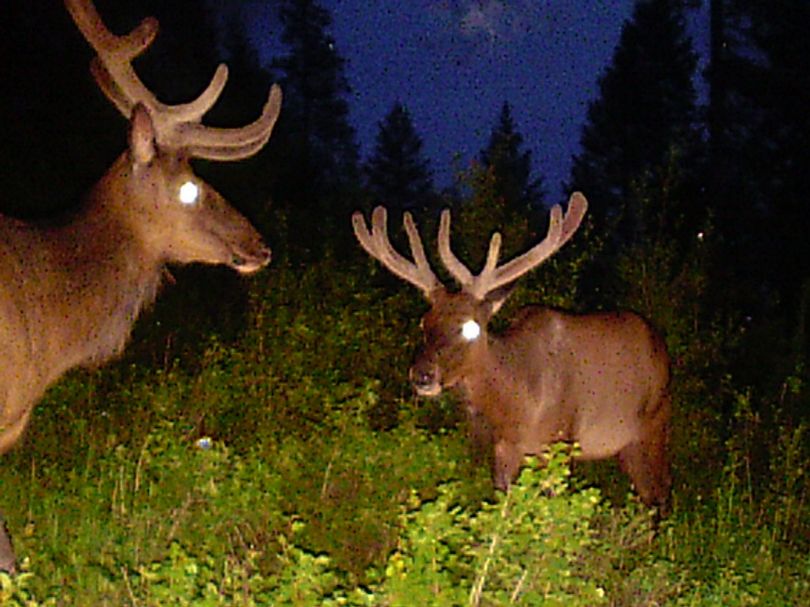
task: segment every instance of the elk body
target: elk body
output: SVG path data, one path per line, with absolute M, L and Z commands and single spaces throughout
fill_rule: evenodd
M 90 67 L 100 89 L 130 121 L 129 146 L 87 196 L 77 213 L 68 221 L 53 225 L 31 224 L 0 216 L 0 455 L 16 444 L 29 420 L 33 406 L 51 384 L 72 367 L 99 364 L 122 350 L 140 310 L 153 301 L 168 263 L 197 262 L 228 265 L 243 273 L 252 273 L 269 263 L 271 253 L 250 223 L 192 171 L 188 160 L 193 157 L 221 160 L 238 160 L 255 154 L 267 143 L 280 111 L 281 91 L 273 85 L 260 118 L 246 127 L 231 129 L 210 128 L 201 124 L 202 117 L 215 103 L 227 80 L 227 66 L 220 65 L 208 87 L 194 102 L 168 107 L 157 100 L 136 75 L 130 62 L 152 44 L 158 29 L 157 21 L 149 17 L 126 36 L 115 36 L 106 29 L 90 0 L 66 0 L 66 6 L 79 29 L 97 54 Z M 0 569 L 13 570 L 14 558 L 0 520 Z
M 373 211 L 371 231 L 360 213 L 353 214 L 354 233 L 364 249 L 396 275 L 418 287 L 432 306 L 422 319 L 424 343 L 409 373 L 412 384 L 419 396 L 436 396 L 446 389 L 455 389 L 465 402 L 474 438 L 486 436 L 492 451 L 492 475 L 496 488 L 505 490 L 516 478 L 525 455 L 540 454 L 554 441 L 578 442 L 583 460 L 617 457 L 622 470 L 629 476 L 644 503 L 667 511 L 671 481 L 668 456 L 668 440 L 670 413 L 669 360 L 663 341 L 644 319 L 630 312 L 576 315 L 541 306 L 522 307 L 513 323 L 500 336 L 489 333 L 487 324 L 504 302 L 514 281 L 555 253 L 575 233 L 588 206 L 584 197 L 576 192 L 571 198 L 564 218 L 559 205 L 552 208 L 548 232 L 544 240 L 522 255 L 499 267 L 500 234 L 493 235 L 484 269 L 475 277 L 450 249 L 450 213 L 442 212 L 438 240 L 439 258 L 462 289 L 453 293 L 441 284 L 429 266 L 417 229 L 408 213 L 403 218 L 414 261 L 399 255 L 388 240 L 385 208 L 379 207 Z

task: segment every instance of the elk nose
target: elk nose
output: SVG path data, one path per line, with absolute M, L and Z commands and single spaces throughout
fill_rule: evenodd
M 409 375 L 411 383 L 417 394 L 424 396 L 434 396 L 441 392 L 441 387 L 437 370 L 433 367 L 415 366 L 410 369 Z
M 270 248 L 265 245 L 262 245 L 260 250 L 258 256 L 261 260 L 262 265 L 267 265 L 270 261 L 272 256 Z
M 433 375 L 430 371 L 424 370 L 420 370 L 412 369 L 411 376 L 411 382 L 415 385 L 423 386 L 433 383 Z

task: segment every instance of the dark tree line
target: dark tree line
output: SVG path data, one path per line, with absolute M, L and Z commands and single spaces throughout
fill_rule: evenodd
M 622 255 L 643 253 L 654 257 L 653 243 L 666 243 L 671 266 L 686 268 L 697 255 L 705 256 L 705 282 L 698 307 L 742 331 L 739 360 L 747 380 L 765 385 L 790 375 L 806 382 L 807 332 L 810 303 L 810 246 L 805 232 L 810 218 L 805 193 L 810 175 L 810 157 L 806 152 L 810 134 L 806 113 L 810 92 L 806 27 L 810 20 L 810 5 L 800 0 L 783 0 L 765 3 L 752 0 L 712 0 L 709 5 L 710 56 L 705 74 L 696 73 L 695 55 L 684 24 L 694 3 L 675 0 L 638 0 L 632 19 L 626 23 L 612 62 L 600 79 L 600 96 L 592 102 L 582 136 L 582 153 L 575 159 L 569 186 L 586 191 L 607 243 L 590 278 L 603 284 Z M 682 282 L 673 280 L 666 295 L 673 302 L 690 293 L 679 293 Z M 706 105 L 698 106 L 694 82 L 706 87 Z
M 373 153 L 364 168 L 367 189 L 375 201 L 403 211 L 423 210 L 431 206 L 434 193 L 434 187 L 430 165 L 423 152 L 423 143 L 414 126 L 409 111 L 400 102 L 396 102 L 384 120 L 380 122 Z
M 810 133 L 806 112 L 810 98 L 810 74 L 808 67 L 810 44 L 806 32 L 810 17 L 810 5 L 799 0 L 782 0 L 766 3 L 743 0 L 715 0 L 712 7 L 712 61 L 709 73 L 712 93 L 711 134 L 713 170 L 712 186 L 731 256 L 742 261 L 741 275 L 747 274 L 794 312 L 807 305 L 807 282 L 810 277 L 810 247 L 806 233 L 808 210 L 806 190 L 810 182 L 810 157 L 807 153 Z
M 611 64 L 599 80 L 599 97 L 590 104 L 581 139 L 583 150 L 574 160 L 569 188 L 587 191 L 593 215 L 613 231 L 615 237 L 626 243 L 635 240 L 644 227 L 640 211 L 633 204 L 636 188 L 651 180 L 662 181 L 675 155 L 693 179 L 698 166 L 701 142 L 694 81 L 697 59 L 686 30 L 684 1 L 674 0 L 644 0 L 637 3 L 631 19 L 625 24 Z
M 566 189 L 582 189 L 589 198 L 595 228 L 606 237 L 598 278 L 603 279 L 616 257 L 653 233 L 667 235 L 688 251 L 697 230 L 713 226 L 714 276 L 725 305 L 738 305 L 787 319 L 803 333 L 810 294 L 810 251 L 805 231 L 810 129 L 804 113 L 810 93 L 806 28 L 810 7 L 800 0 L 711 0 L 711 53 L 707 74 L 700 74 L 685 22 L 697 3 L 687 0 L 638 0 L 590 107 Z M 146 15 L 157 15 L 162 27 L 154 47 L 136 65 L 140 74 L 164 101 L 177 102 L 196 96 L 222 59 L 228 61 L 232 79 L 208 120 L 213 124 L 239 124 L 256 116 L 271 81 L 281 82 L 285 96 L 282 116 L 269 146 L 256 158 L 232 166 L 206 165 L 202 171 L 215 173 L 222 189 L 269 234 L 278 257 L 311 262 L 329 249 L 354 248 L 347 217 L 362 199 L 435 214 L 437 205 L 464 203 L 463 191 L 437 192 L 418 131 L 406 107 L 396 103 L 381 120 L 373 154 L 362 163 L 349 117 L 349 88 L 339 44 L 331 35 L 331 14 L 316 0 L 279 0 L 271 27 L 277 29 L 284 49 L 269 65 L 262 65 L 235 10 L 217 11 L 215 5 L 189 0 L 169 4 L 155 0 L 96 0 L 99 10 L 114 31 L 125 32 Z M 0 76 L 7 85 L 0 106 L 4 119 L 0 141 L 0 174 L 4 188 L 3 211 L 26 216 L 44 215 L 70 205 L 106 168 L 123 146 L 125 123 L 98 92 L 86 68 L 91 54 L 60 4 L 10 0 L 2 4 Z M 477 198 L 506 221 L 541 226 L 542 218 L 531 215 L 544 206 L 541 166 L 534 168 L 507 99 L 476 162 L 490 194 Z M 707 87 L 706 106 L 699 106 L 696 85 Z

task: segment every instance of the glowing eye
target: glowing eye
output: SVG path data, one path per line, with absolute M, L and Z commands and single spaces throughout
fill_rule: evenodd
M 179 188 L 179 200 L 184 204 L 192 204 L 198 201 L 199 193 L 199 187 L 192 181 L 187 181 Z
M 480 325 L 474 320 L 467 320 L 462 326 L 462 336 L 468 341 L 472 341 L 478 338 L 480 334 L 481 330 Z

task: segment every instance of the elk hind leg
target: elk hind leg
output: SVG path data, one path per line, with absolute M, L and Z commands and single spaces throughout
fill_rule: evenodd
M 671 482 L 671 474 L 669 456 L 669 398 L 668 395 L 660 405 L 654 416 L 645 422 L 641 435 L 636 441 L 628 445 L 618 453 L 618 460 L 621 468 L 630 478 L 642 502 L 647 506 L 656 507 L 661 516 L 668 514 L 670 505 Z
M 0 571 L 5 571 L 10 574 L 16 573 L 16 559 L 11 540 L 11 538 L 6 528 L 5 522 L 0 516 Z

